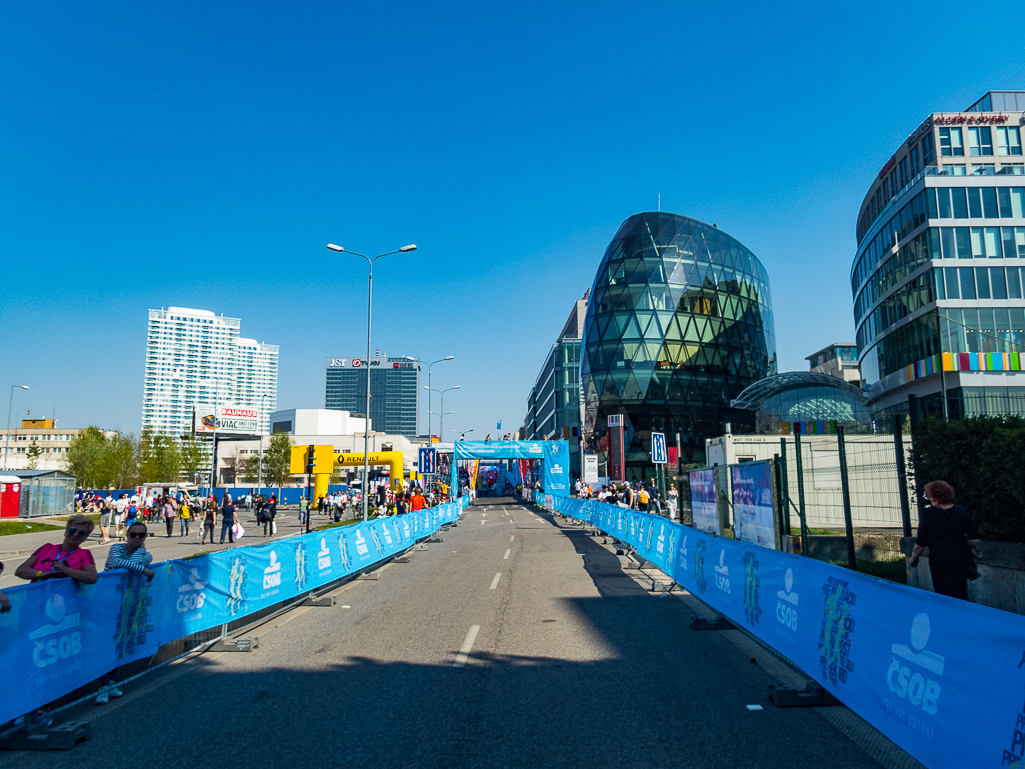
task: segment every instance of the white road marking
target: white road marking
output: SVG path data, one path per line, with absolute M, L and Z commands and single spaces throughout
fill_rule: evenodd
M 510 542 L 514 541 L 514 536 L 513 534 L 510 538 Z
M 503 560 L 507 560 L 509 558 L 511 551 L 511 549 L 507 549 L 503 557 Z
M 468 655 L 472 649 L 475 640 L 480 629 L 480 625 L 472 625 L 469 630 L 461 648 L 455 659 L 454 667 L 464 667 L 468 659 Z
M 479 522 L 481 523 L 481 525 L 487 524 L 485 523 L 488 521 L 483 520 Z
M 494 590 L 496 589 L 499 583 L 502 573 L 497 573 L 494 578 L 491 584 L 489 589 Z

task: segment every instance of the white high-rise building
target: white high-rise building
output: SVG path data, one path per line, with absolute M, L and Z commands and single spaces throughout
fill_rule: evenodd
M 193 410 L 227 404 L 260 409 L 262 431 L 268 431 L 269 414 L 276 408 L 278 346 L 262 344 L 250 339 L 239 338 L 240 319 L 217 316 L 211 311 L 174 307 L 149 311 L 142 424 L 143 431 L 179 436 L 191 431 Z

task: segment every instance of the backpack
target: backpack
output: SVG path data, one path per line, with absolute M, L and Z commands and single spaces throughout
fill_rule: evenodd
M 648 501 L 648 494 L 643 488 L 640 492 L 639 500 L 641 504 L 647 505 Z

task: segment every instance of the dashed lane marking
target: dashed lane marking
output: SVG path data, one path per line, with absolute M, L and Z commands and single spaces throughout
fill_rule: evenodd
M 470 652 L 480 629 L 480 625 L 472 625 L 469 630 L 467 635 L 454 662 L 454 667 L 461 667 L 465 666 Z
M 494 578 L 491 584 L 489 589 L 494 590 L 496 589 L 499 583 L 502 573 L 497 573 Z

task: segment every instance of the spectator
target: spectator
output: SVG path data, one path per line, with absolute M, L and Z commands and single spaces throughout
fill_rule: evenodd
M 648 503 L 646 511 L 661 515 L 661 509 L 660 494 L 655 478 L 650 478 L 648 488 L 647 486 Z
M 189 527 L 192 514 L 188 499 L 183 499 L 178 511 L 178 515 L 180 522 L 180 538 L 189 534 Z
M 175 504 L 169 496 L 165 496 L 161 508 L 166 529 L 168 539 L 173 535 L 174 521 L 177 516 L 177 512 L 175 508 Z
M 204 513 L 204 518 L 202 522 L 203 527 L 202 540 L 201 544 L 205 545 L 208 537 L 212 544 L 213 541 L 216 520 L 217 508 L 216 501 L 211 498 L 207 503 Z
M 124 522 L 126 530 L 131 525 L 138 520 L 139 512 L 138 506 L 135 498 L 133 497 L 130 501 L 125 514 L 125 520 Z
M 273 495 L 267 504 L 263 506 L 261 516 L 261 521 L 263 525 L 263 533 L 265 537 L 272 536 L 276 533 L 276 524 L 274 520 L 276 516 L 276 499 Z
M 667 502 L 670 519 L 676 521 L 678 514 L 678 495 L 675 484 L 670 485 L 667 495 L 668 495 Z
M 109 507 L 97 494 L 96 506 L 99 510 L 99 525 L 101 533 L 101 545 L 110 542 L 109 531 L 113 509 L 113 500 L 108 497 Z
M 222 517 L 222 522 L 220 540 L 220 544 L 224 543 L 226 533 L 230 544 L 234 542 L 234 528 L 237 522 L 237 518 L 234 505 L 231 502 L 230 495 L 225 494 L 223 504 L 221 509 Z
M 125 569 L 133 573 L 145 576 L 148 580 L 152 580 L 155 573 L 149 566 L 153 556 L 143 546 L 148 535 L 146 525 L 140 522 L 135 522 L 126 528 L 126 542 L 114 544 L 108 553 L 104 567 L 105 571 Z M 122 697 L 123 693 L 116 685 L 118 668 L 115 668 L 100 679 L 100 688 L 95 704 L 107 704 L 110 698 Z M 186 507 L 184 501 L 182 507 Z
M 52 578 L 69 578 L 88 584 L 94 584 L 98 578 L 94 559 L 90 551 L 81 547 L 94 528 L 93 522 L 83 515 L 75 514 L 68 519 L 63 544 L 46 544 L 40 547 L 16 569 L 15 576 L 34 582 Z
M 910 562 L 911 567 L 918 567 L 920 553 L 928 546 L 929 550 L 929 564 L 934 592 L 968 601 L 967 584 L 970 572 L 976 571 L 971 549 L 981 541 L 976 524 L 966 509 L 956 503 L 955 489 L 944 481 L 936 480 L 925 485 L 925 495 L 933 504 L 922 511 L 915 545 Z
M 416 488 L 410 499 L 409 508 L 412 511 L 418 511 L 423 509 L 426 505 L 426 500 L 419 488 Z

